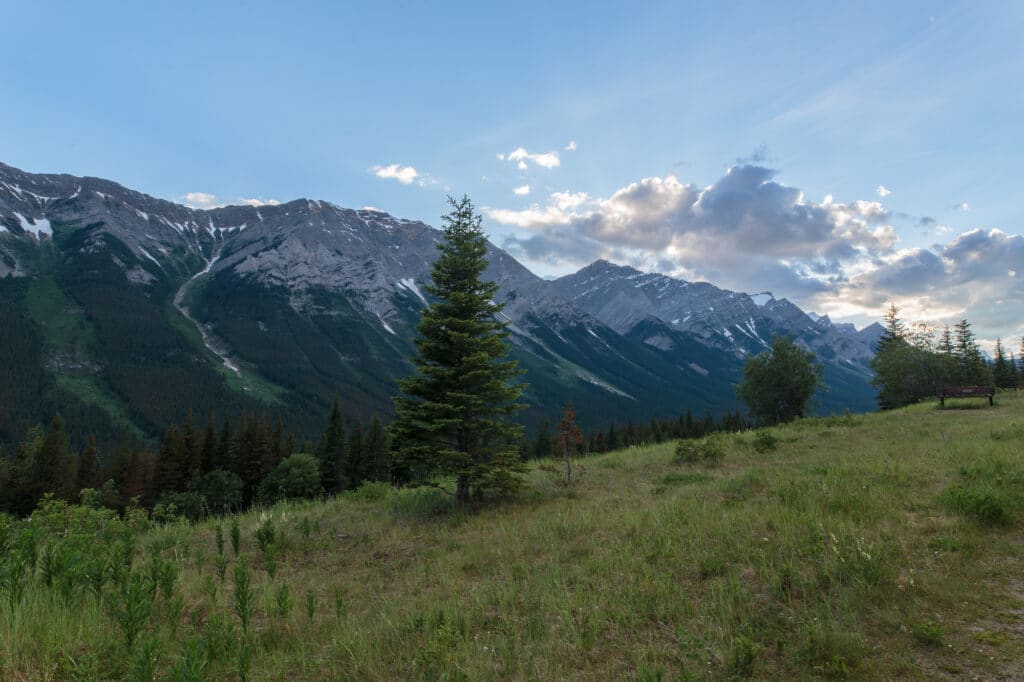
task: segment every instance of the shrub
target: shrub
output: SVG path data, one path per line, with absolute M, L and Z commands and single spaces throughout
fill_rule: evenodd
M 302 453 L 296 453 L 281 461 L 275 469 L 266 477 L 261 486 L 261 496 L 264 502 L 274 502 L 286 499 L 312 498 L 321 494 L 320 471 L 319 463 L 313 455 Z
M 763 453 L 776 450 L 778 444 L 778 440 L 776 436 L 766 429 L 760 429 L 754 434 L 753 445 L 754 449 L 759 453 Z
M 235 474 L 221 469 L 216 469 L 206 474 L 198 483 L 197 489 L 204 497 L 209 509 L 217 513 L 229 513 L 242 507 L 244 482 Z
M 701 462 L 711 465 L 717 465 L 724 457 L 725 453 L 720 439 L 712 436 L 694 440 L 682 440 L 677 443 L 674 460 L 677 463 L 696 463 Z
M 919 643 L 932 647 L 941 647 L 943 642 L 943 637 L 944 633 L 940 624 L 932 620 L 921 623 L 914 624 L 912 630 L 914 637 Z
M 199 520 L 206 516 L 209 511 L 205 497 L 201 493 L 195 491 L 177 492 L 163 493 L 153 511 L 154 519 L 170 522 L 178 518 L 183 517 L 191 521 Z
M 1005 523 L 1010 519 L 1005 500 L 998 493 L 988 486 L 983 484 L 973 486 L 955 485 L 945 491 L 940 498 L 940 502 L 951 511 L 985 525 L 996 525 Z

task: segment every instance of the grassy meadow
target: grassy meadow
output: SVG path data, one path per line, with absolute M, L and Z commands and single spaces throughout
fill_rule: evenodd
M 375 484 L 324 502 L 294 503 L 201 524 L 154 524 L 138 513 L 120 521 L 95 510 L 51 505 L 28 522 L 0 521 L 0 676 L 1 680 L 333 680 L 630 679 L 655 681 L 733 678 L 1004 679 L 1024 677 L 1024 394 L 1000 394 L 993 409 L 979 399 L 945 408 L 924 404 L 888 413 L 803 420 L 786 426 L 686 443 L 634 448 L 576 461 L 577 482 L 561 485 L 559 462 L 534 467 L 520 499 L 471 512 L 454 512 L 437 489 L 395 490 Z

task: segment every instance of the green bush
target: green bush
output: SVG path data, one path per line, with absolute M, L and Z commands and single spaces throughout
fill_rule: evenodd
M 955 485 L 946 490 L 940 497 L 940 502 L 951 511 L 985 525 L 997 525 L 1005 523 L 1010 519 L 1005 499 L 989 486 L 984 484 L 972 485 L 974 486 Z
M 776 436 L 766 429 L 760 429 L 754 434 L 753 445 L 754 449 L 759 453 L 763 453 L 773 451 L 777 448 L 778 440 Z
M 711 465 L 715 465 L 721 462 L 725 455 L 724 448 L 720 439 L 711 436 L 694 440 L 681 440 L 676 444 L 674 463 L 703 463 Z
M 179 492 L 163 493 L 153 511 L 153 517 L 158 520 L 171 521 L 182 517 L 191 521 L 195 521 L 203 518 L 208 514 L 209 510 L 206 499 L 200 492 L 193 491 Z
M 322 493 L 319 463 L 313 455 L 302 453 L 297 453 L 286 458 L 269 474 L 263 482 L 260 489 L 263 502 L 270 503 L 286 499 L 315 498 Z
M 202 494 L 206 501 L 208 509 L 216 513 L 230 513 L 242 507 L 244 482 L 235 474 L 219 468 L 208 473 L 198 482 L 197 491 Z
M 912 630 L 914 637 L 918 642 L 927 646 L 936 647 L 941 647 L 943 643 L 943 638 L 944 632 L 940 624 L 930 620 L 925 622 L 914 624 Z

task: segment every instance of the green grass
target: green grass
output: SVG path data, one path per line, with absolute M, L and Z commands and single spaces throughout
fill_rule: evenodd
M 578 483 L 568 489 L 541 469 L 534 469 L 520 500 L 472 512 L 455 512 L 439 490 L 393 490 L 377 484 L 325 502 L 290 503 L 240 516 L 241 551 L 251 576 L 252 604 L 236 597 L 238 559 L 228 546 L 223 581 L 219 576 L 215 527 L 229 528 L 231 520 L 161 526 L 139 534 L 132 571 L 159 588 L 140 610 L 150 609 L 129 650 L 126 634 L 133 594 L 108 578 L 99 598 L 57 558 L 40 559 L 14 606 L 0 587 L 0 679 L 131 679 L 130 670 L 153 661 L 160 675 L 205 669 L 205 680 L 237 679 L 240 667 L 250 679 L 613 679 L 846 678 L 854 679 L 1013 678 L 1024 668 L 1019 632 L 1024 566 L 1024 441 L 1011 426 L 1024 420 L 1024 396 L 1006 394 L 991 409 L 952 411 L 925 404 L 886 414 L 810 420 L 770 430 L 775 449 L 758 452 L 752 433 L 722 437 L 720 463 L 675 462 L 675 443 L 636 448 L 586 460 Z M 1000 501 L 998 524 L 959 501 L 955 490 L 985 490 Z M 58 546 L 74 553 L 75 535 Z M 120 536 L 108 529 L 107 551 Z M 249 609 L 247 634 L 239 617 Z

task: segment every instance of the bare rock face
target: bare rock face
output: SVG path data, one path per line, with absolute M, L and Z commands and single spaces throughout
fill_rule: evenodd
M 866 366 L 874 352 L 872 333 L 861 334 L 851 325 L 834 325 L 828 318 L 808 315 L 785 299 L 775 299 L 768 291 L 752 295 L 721 289 L 705 282 L 689 282 L 654 273 L 644 273 L 630 267 L 620 266 L 601 260 L 554 282 L 555 288 L 564 296 L 621 334 L 627 333 L 646 319 L 654 318 L 674 329 L 690 334 L 708 346 L 740 354 L 757 353 L 767 348 L 775 335 L 788 335 L 826 359 Z M 661 334 L 646 340 L 651 345 L 662 348 L 670 341 Z

